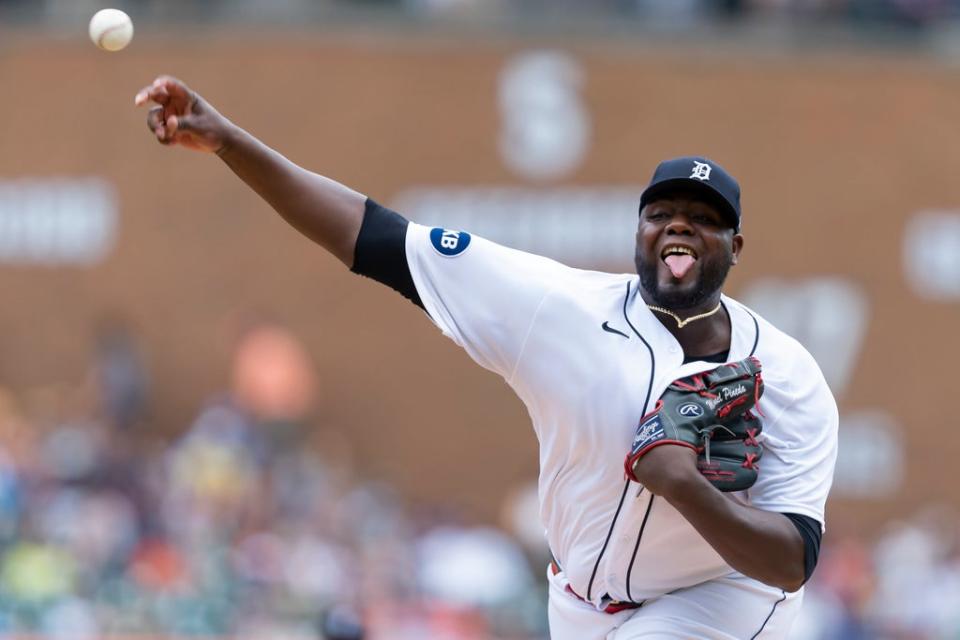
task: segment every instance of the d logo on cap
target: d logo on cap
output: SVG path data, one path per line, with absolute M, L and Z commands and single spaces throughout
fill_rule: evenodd
M 712 167 L 708 164 L 694 161 L 694 166 L 690 178 L 694 178 L 703 181 L 709 180 Z

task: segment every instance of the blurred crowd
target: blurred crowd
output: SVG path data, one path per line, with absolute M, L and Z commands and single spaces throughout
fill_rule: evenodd
M 496 527 L 469 526 L 436 508 L 412 508 L 392 489 L 356 475 L 347 439 L 310 418 L 316 383 L 310 362 L 299 342 L 281 326 L 262 323 L 245 330 L 233 356 L 231 388 L 208 399 L 182 434 L 164 438 L 151 419 L 150 378 L 136 342 L 119 324 L 105 327 L 98 338 L 87 382 L 15 395 L 0 388 L 0 637 L 36 637 L 77 640 L 104 637 L 210 637 L 349 640 L 540 638 L 545 637 L 545 589 L 535 577 L 547 563 Z
M 566 10 L 574 9 L 662 23 L 666 22 L 689 26 L 715 21 L 780 20 L 789 22 L 808 20 L 814 25 L 833 23 L 865 26 L 876 23 L 907 26 L 923 25 L 960 16 L 960 1 L 956 0 L 593 0 L 510 0 L 502 3 L 512 10 L 531 10 L 562 7 Z M 470 0 L 400 0 L 413 3 L 454 4 Z
M 349 440 L 315 418 L 317 380 L 309 356 L 294 335 L 278 324 L 258 322 L 244 330 L 233 351 L 229 386 L 206 400 L 183 430 L 158 428 L 152 415 L 150 370 L 137 342 L 121 323 L 106 323 L 97 335 L 86 380 L 17 394 L 0 388 L 0 636 L 82 640 L 105 637 L 168 638 L 257 638 L 319 640 L 513 640 L 546 638 L 546 552 L 537 520 L 535 493 L 525 486 L 509 498 L 502 527 L 470 525 L 443 509 L 414 506 L 388 486 L 364 478 L 353 465 Z M 960 514 L 948 508 L 925 507 L 907 521 L 891 523 L 872 540 L 845 534 L 842 521 L 830 530 L 792 640 L 937 640 L 960 636 Z
M 568 19 L 636 19 L 636 24 L 651 25 L 693 26 L 721 21 L 777 20 L 790 25 L 809 20 L 814 26 L 834 23 L 854 26 L 885 25 L 912 27 L 931 25 L 960 17 L 960 0 L 272 0 L 268 2 L 260 0 L 116 0 L 106 4 L 127 10 L 135 17 L 172 23 L 202 19 L 225 24 L 250 20 L 302 24 L 314 18 L 321 22 L 338 15 L 346 17 L 357 14 L 367 19 L 380 10 L 390 17 L 428 18 L 432 17 L 489 18 L 501 24 L 506 20 Z M 105 4 L 99 0 L 0 0 L 0 14 L 11 20 L 42 21 L 68 23 L 91 14 Z
M 801 617 L 790 640 L 946 640 L 960 637 L 960 533 L 960 513 L 954 507 L 926 505 L 922 507 L 907 520 L 890 522 L 871 540 L 835 532 L 830 535 L 830 524 L 818 567 L 806 590 Z

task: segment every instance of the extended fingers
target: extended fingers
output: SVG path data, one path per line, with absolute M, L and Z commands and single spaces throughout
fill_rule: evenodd
M 166 131 L 172 135 L 179 131 L 185 131 L 183 132 L 194 130 L 195 119 L 194 116 L 186 115 L 170 115 L 166 121 Z
M 155 106 L 150 109 L 147 114 L 146 121 L 148 128 L 159 137 L 161 135 L 163 128 L 163 108 L 160 106 Z
M 155 106 L 150 109 L 147 115 L 147 126 L 162 144 L 169 144 L 173 139 L 173 135 L 177 129 L 175 115 L 164 120 L 164 108 L 160 106 Z
M 150 101 L 163 105 L 167 104 L 171 98 L 185 98 L 192 104 L 193 98 L 191 91 L 179 80 L 171 76 L 164 75 L 155 79 L 152 84 L 145 87 L 138 92 L 135 97 L 135 105 L 140 106 Z
M 154 106 L 148 111 L 146 120 L 148 128 L 152 131 L 156 131 L 161 125 L 163 120 L 163 114 L 162 116 L 163 108 L 160 106 Z
M 170 95 L 165 85 L 159 85 L 155 83 L 144 88 L 135 95 L 135 106 L 141 106 L 150 101 L 163 105 L 168 103 Z

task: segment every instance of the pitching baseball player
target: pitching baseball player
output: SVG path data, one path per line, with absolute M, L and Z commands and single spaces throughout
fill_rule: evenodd
M 720 290 L 731 266 L 738 262 L 743 245 L 739 185 L 723 168 L 706 158 L 678 158 L 660 163 L 641 198 L 636 243 L 636 275 L 583 271 L 486 241 L 467 232 L 423 227 L 332 180 L 298 167 L 219 114 L 211 105 L 176 79 L 162 76 L 135 96 L 136 104 L 156 103 L 147 116 L 149 128 L 160 142 L 215 153 L 286 220 L 357 272 L 390 286 L 424 309 L 434 323 L 481 365 L 501 375 L 527 405 L 540 445 L 540 514 L 554 559 L 548 568 L 550 633 L 557 640 L 710 639 L 785 638 L 800 606 L 802 587 L 816 564 L 836 455 L 838 418 L 835 402 L 816 363 L 802 346 Z

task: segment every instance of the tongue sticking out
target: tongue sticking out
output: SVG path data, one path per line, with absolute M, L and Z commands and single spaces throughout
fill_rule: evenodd
M 685 254 L 675 254 L 665 257 L 664 261 L 672 271 L 673 276 L 677 279 L 682 279 L 694 264 L 695 260 L 692 256 Z

